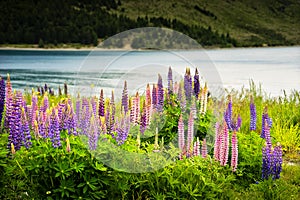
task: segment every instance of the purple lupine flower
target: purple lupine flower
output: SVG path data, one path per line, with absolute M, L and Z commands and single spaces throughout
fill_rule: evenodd
M 227 124 L 228 123 L 224 122 L 223 129 L 222 137 L 221 139 L 220 156 L 220 163 L 223 167 L 224 166 L 226 165 L 228 160 L 229 146 L 229 137 Z
M 192 114 L 190 111 L 190 114 L 188 122 L 188 127 L 187 142 L 187 156 L 189 157 L 191 156 L 192 148 L 193 141 L 194 129 L 194 119 Z
M 66 125 L 67 117 L 66 111 L 67 107 L 65 103 L 60 102 L 58 105 L 58 111 L 59 127 L 60 132 L 62 129 L 66 129 Z
M 112 123 L 116 122 L 115 121 L 115 115 L 116 111 L 115 104 L 114 96 L 114 92 L 112 90 L 111 97 L 110 105 L 111 107 L 111 115 Z
M 200 87 L 199 74 L 197 69 L 196 67 L 194 78 L 194 94 L 196 98 L 197 99 L 198 99 L 200 91 Z
M 97 105 L 96 98 L 94 97 L 91 98 L 91 103 L 92 111 L 95 117 L 96 115 L 97 117 L 97 107 L 96 103 Z
M 88 133 L 89 124 L 91 115 L 90 109 L 90 105 L 88 99 L 84 98 L 82 100 L 82 106 L 80 118 L 80 125 L 79 123 L 80 130 L 80 134 L 87 135 Z
M 238 115 L 237 122 L 235 127 L 235 131 L 237 131 L 241 128 L 242 120 L 240 115 Z
M 183 94 L 182 96 L 183 93 L 182 88 L 182 84 L 179 83 L 178 86 L 177 98 L 180 103 L 182 99 Z
M 157 111 L 160 112 L 163 110 L 164 102 L 164 91 L 163 87 L 162 78 L 160 74 L 158 74 L 158 78 L 157 89 L 158 90 L 157 93 Z
M 267 120 L 266 118 L 264 125 L 265 123 L 264 131 L 264 135 L 266 142 L 267 145 L 270 149 L 272 146 L 270 132 L 270 128 L 267 122 Z
M 256 111 L 256 107 L 253 100 L 253 97 L 251 97 L 250 104 L 250 131 L 255 131 L 256 129 L 256 124 L 257 118 Z
M 13 94 L 12 91 L 12 86 L 10 81 L 10 77 L 8 73 L 7 75 L 6 88 L 5 93 L 6 91 L 5 101 L 5 105 L 6 109 L 5 116 L 4 127 L 7 129 L 9 129 L 10 123 L 12 115 L 12 109 L 11 107 Z
M 26 109 L 22 108 L 22 113 L 21 117 L 22 129 L 24 133 L 23 132 L 24 136 L 24 139 L 23 137 L 24 141 L 22 142 L 24 142 L 24 146 L 28 149 L 32 144 L 31 142 L 31 138 L 29 126 L 26 115 L 25 110 Z
M 39 133 L 43 139 L 44 138 L 49 137 L 46 127 L 46 118 L 43 112 L 44 111 L 37 112 L 39 111 L 36 111 L 36 115 L 38 124 Z
M 268 179 L 272 172 L 271 163 L 272 163 L 272 159 L 271 150 L 269 146 L 267 145 L 262 148 L 262 179 Z
M 153 109 L 157 109 L 158 96 L 157 91 L 157 86 L 158 88 L 157 84 L 153 84 L 152 93 L 152 105 Z
M 180 100 L 180 106 L 182 111 L 185 111 L 186 107 L 186 97 L 184 92 L 182 91 L 181 97 Z
M 202 158 L 207 158 L 207 145 L 205 137 L 202 142 L 201 152 Z
M 105 115 L 105 119 L 107 134 L 111 134 L 111 127 L 112 129 L 111 124 L 112 124 L 111 121 L 111 116 L 110 107 L 108 106 L 107 105 Z M 108 103 L 109 105 L 109 102 Z
M 144 100 L 143 102 L 143 106 L 140 122 L 140 130 L 141 134 L 145 134 L 144 133 L 147 127 L 146 111 L 146 105 Z
M 224 118 L 227 124 L 227 126 L 230 131 L 233 130 L 232 123 L 232 100 L 230 95 L 228 98 L 229 103 L 228 101 L 228 103 L 226 111 L 225 110 Z
M 0 123 L 2 120 L 3 113 L 4 109 L 5 97 L 5 83 L 4 79 L 2 79 L 1 75 L 0 77 Z
M 27 110 L 26 115 L 29 125 L 30 126 L 32 126 L 32 122 L 31 124 L 32 120 L 32 106 L 30 105 L 26 105 L 27 109 L 25 110 Z
M 129 99 L 128 96 L 127 83 L 125 80 L 124 85 L 124 86 L 122 94 L 122 106 L 124 109 L 125 114 L 127 113 L 129 109 L 128 108 Z
M 181 151 L 180 155 L 180 159 L 182 159 L 182 153 L 184 150 L 185 144 L 184 129 L 184 125 L 182 117 L 182 116 L 181 114 L 178 122 L 178 146 Z
M 31 124 L 33 128 L 34 126 L 34 121 L 37 120 L 38 103 L 38 99 L 36 95 L 34 93 L 32 96 L 31 109 L 32 107 L 32 114 L 31 121 L 32 119 Z
M 214 151 L 214 158 L 219 161 L 220 161 L 220 155 L 221 139 L 221 128 L 219 123 L 217 122 L 216 121 L 215 128 L 215 136 Z
M 169 67 L 168 76 L 168 93 L 169 95 L 173 94 L 173 80 L 172 71 L 171 67 Z
M 103 89 L 101 89 L 99 101 L 99 109 L 98 113 L 99 117 L 104 117 L 105 115 L 105 109 L 104 100 Z
M 135 108 L 134 114 L 135 114 L 134 118 L 135 120 L 134 124 L 137 124 L 135 125 L 139 124 L 140 116 L 140 97 L 137 91 L 134 103 L 135 104 L 134 108 Z
M 50 125 L 49 134 L 49 138 L 51 139 L 52 145 L 54 148 L 57 148 L 61 146 L 60 137 L 59 123 L 58 112 L 56 109 L 52 109 L 52 112 L 50 120 L 51 121 Z
M 273 156 L 273 164 L 272 168 L 273 174 L 273 181 L 274 179 L 278 179 L 280 178 L 280 174 L 282 170 L 282 148 L 280 144 L 278 143 L 277 142 L 277 146 L 274 147 Z
M 42 105 L 40 109 L 45 113 L 46 111 L 49 107 L 49 100 L 47 94 L 44 95 L 44 96 Z
M 76 117 L 74 112 L 73 107 L 72 108 L 69 104 L 68 106 L 68 112 L 69 110 L 68 114 L 67 125 L 68 123 L 67 127 L 68 133 L 69 134 L 77 135 L 77 130 L 76 119 L 75 119 Z M 96 113 L 93 114 L 96 116 Z M 96 109 L 95 110 L 96 112 Z
M 96 150 L 97 148 L 98 138 L 99 134 L 98 131 L 99 130 L 97 121 L 93 114 L 92 115 L 90 122 L 90 126 L 88 134 L 89 145 L 89 149 L 92 150 Z
M 264 130 L 266 126 L 264 125 L 267 123 L 269 128 L 273 127 L 272 126 L 272 121 L 270 117 L 268 116 L 267 107 L 265 107 L 263 112 L 262 119 L 262 125 L 261 138 L 265 138 L 265 130 Z
M 24 139 L 24 134 L 23 134 L 21 118 L 22 113 L 21 109 L 22 103 L 22 93 L 18 91 L 17 93 L 13 95 L 12 99 L 11 108 L 10 106 L 11 112 L 10 111 L 11 117 L 10 115 L 8 119 L 10 119 L 9 128 L 8 147 L 10 150 L 11 148 L 11 144 L 13 144 L 15 149 L 15 150 L 19 150 L 21 147 L 23 143 Z
M 116 129 L 117 134 L 116 139 L 116 140 L 118 144 L 118 145 L 122 145 L 126 140 L 127 139 L 130 128 L 130 119 L 129 115 L 125 116 L 121 116 L 121 120 L 119 120 L 118 125 Z
M 231 150 L 232 153 L 231 158 L 231 165 L 232 171 L 234 171 L 235 172 L 237 168 L 238 162 L 238 144 L 237 135 L 235 131 L 234 131 L 232 135 L 231 142 L 232 143 Z
M 194 143 L 193 154 L 193 156 L 199 156 L 200 154 L 200 144 L 198 136 L 197 139 Z
M 184 89 L 186 98 L 188 101 L 191 100 L 192 90 L 192 79 L 190 71 L 190 68 L 188 68 L 187 67 L 186 72 L 184 76 Z
M 79 122 L 81 118 L 80 113 L 81 115 L 80 105 L 81 107 L 81 102 L 79 94 L 78 95 L 76 101 L 76 112 L 75 110 L 76 114 L 76 124 L 79 125 Z

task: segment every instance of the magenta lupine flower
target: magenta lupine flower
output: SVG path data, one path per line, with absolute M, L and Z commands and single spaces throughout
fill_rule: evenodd
M 24 136 L 22 126 L 21 117 L 22 113 L 21 109 L 22 103 L 22 93 L 18 91 L 17 93 L 13 95 L 10 109 L 11 109 L 10 115 L 12 115 L 7 118 L 10 119 L 9 126 L 8 146 L 8 149 L 11 149 L 11 144 L 13 144 L 16 151 L 20 149 L 22 145 L 24 140 Z
M 231 142 L 232 143 L 231 150 L 232 153 L 231 158 L 231 165 L 232 171 L 234 171 L 235 172 L 237 168 L 238 162 L 238 144 L 237 135 L 235 131 L 234 131 L 232 135 Z
M 282 170 L 282 148 L 280 144 L 278 143 L 277 142 L 277 146 L 274 147 L 273 156 L 273 161 L 272 165 L 273 164 L 272 168 L 273 180 L 278 179 L 280 178 L 280 174 Z
M 5 101 L 5 105 L 6 109 L 5 116 L 4 127 L 7 129 L 9 129 L 9 125 L 11 120 L 12 113 L 12 109 L 11 107 L 13 95 L 12 90 L 12 86 L 10 81 L 10 77 L 8 73 L 7 75 L 6 88 L 5 93 L 6 91 Z
M 190 112 L 190 114 L 188 122 L 188 127 L 187 142 L 187 152 L 188 152 L 187 154 L 189 158 L 191 155 L 192 149 L 194 130 L 194 120 L 192 112 Z
M 173 94 L 173 80 L 172 71 L 171 67 L 169 67 L 168 76 L 168 92 L 169 96 L 171 94 Z
M 207 145 L 205 137 L 202 142 L 201 152 L 202 158 L 207 158 Z
M 222 135 L 221 130 L 222 128 L 218 122 L 216 122 L 215 127 L 215 136 L 214 151 L 214 158 L 218 161 L 220 161 L 220 150 L 222 143 Z
M 99 117 L 104 117 L 105 115 L 105 109 L 104 100 L 103 89 L 101 89 L 99 101 L 99 109 L 98 113 Z
M 135 114 L 134 118 L 135 120 L 134 124 L 139 124 L 140 116 L 140 97 L 137 91 L 134 103 L 135 104 L 134 108 L 135 106 L 134 116 Z
M 144 100 L 143 102 L 143 106 L 140 122 L 140 130 L 141 134 L 145 134 L 144 133 L 147 127 L 146 111 L 146 105 Z
M 157 93 L 157 111 L 160 112 L 163 110 L 164 102 L 164 92 L 162 78 L 160 74 L 158 74 L 158 78 L 157 89 L 158 90 Z
M 60 137 L 59 123 L 58 112 L 56 109 L 52 109 L 52 112 L 50 120 L 51 120 L 49 132 L 49 138 L 51 139 L 52 145 L 55 148 L 57 148 L 61 146 Z
M 3 113 L 4 109 L 5 97 L 5 83 L 4 79 L 2 79 L 1 75 L 0 77 L 0 123 L 2 120 Z
M 227 164 L 229 151 L 229 139 L 227 123 L 224 123 L 223 128 L 223 133 L 221 141 L 220 154 L 220 163 L 223 167 L 224 166 Z
M 200 156 L 200 142 L 198 136 L 197 139 L 194 143 L 193 154 L 193 156 Z
M 146 93 L 145 102 L 146 100 L 145 104 L 146 102 L 146 122 L 147 126 L 150 125 L 151 109 L 151 91 L 150 86 L 151 85 L 147 84 Z
M 256 129 L 256 124 L 257 118 L 256 111 L 256 107 L 253 100 L 253 97 L 251 97 L 250 104 L 250 131 L 255 131 Z
M 192 90 L 192 79 L 190 71 L 190 68 L 188 68 L 187 67 L 186 72 L 184 76 L 184 89 L 186 98 L 188 101 L 191 100 Z
M 26 115 L 25 110 L 26 109 L 22 108 L 22 113 L 21 117 L 22 129 L 24 133 L 23 132 L 24 136 L 24 139 L 23 137 L 24 141 L 22 142 L 24 142 L 24 146 L 28 149 L 32 144 L 31 142 L 31 138 L 29 126 Z
M 200 87 L 199 74 L 197 69 L 196 67 L 194 78 L 194 94 L 196 98 L 197 99 L 198 99 L 200 91 Z
M 95 150 L 97 149 L 98 137 L 99 135 L 98 130 L 99 130 L 97 121 L 93 114 L 92 115 L 90 122 L 90 128 L 88 133 L 89 145 L 89 149 L 91 150 Z
M 178 122 L 178 146 L 181 151 L 185 150 L 184 149 L 185 143 L 184 125 L 182 117 L 182 116 L 181 114 Z
M 124 85 L 124 86 L 122 94 L 122 106 L 124 109 L 125 115 L 128 111 L 128 105 L 129 101 L 128 94 L 127 86 L 127 82 L 125 80 Z

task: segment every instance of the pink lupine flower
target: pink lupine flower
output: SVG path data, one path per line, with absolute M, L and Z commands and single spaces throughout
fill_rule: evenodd
M 187 142 L 187 148 L 188 156 L 190 156 L 192 151 L 193 138 L 194 132 L 194 120 L 192 112 L 190 112 L 190 114 L 188 122 L 188 127 Z
M 136 112 L 135 103 L 135 97 L 132 97 L 130 100 L 130 106 L 131 104 L 130 108 L 131 106 L 130 113 L 130 119 L 131 123 L 133 123 L 134 124 L 136 120 L 135 117 L 136 117 L 135 112 Z
M 134 104 L 135 102 L 135 115 L 134 119 L 135 117 L 135 122 L 133 123 L 138 124 L 139 124 L 140 114 L 140 97 L 137 91 L 136 95 L 135 100 Z
M 214 151 L 214 158 L 218 161 L 220 161 L 220 153 L 221 139 L 221 135 L 222 137 L 220 130 L 221 128 L 219 123 L 217 122 L 216 121 L 215 128 L 215 136 Z
M 234 131 L 232 135 L 231 141 L 232 145 L 231 151 L 232 149 L 231 161 L 231 165 L 232 171 L 236 171 L 238 162 L 238 144 L 237 135 L 235 131 Z
M 227 164 L 229 151 L 229 141 L 228 128 L 226 122 L 224 122 L 223 129 L 223 133 L 221 143 L 222 141 L 221 145 L 220 154 L 220 164 L 224 166 Z
M 202 158 L 207 158 L 207 146 L 206 139 L 204 138 L 202 143 L 201 152 Z
M 193 156 L 199 156 L 200 154 L 200 142 L 198 136 L 197 139 L 194 143 L 193 153 L 194 151 Z
M 145 102 L 146 100 L 145 104 L 146 102 L 146 122 L 147 126 L 150 125 L 151 109 L 151 95 L 150 86 L 151 85 L 147 84 L 146 93 Z
M 181 114 L 178 122 L 178 146 L 181 151 L 183 151 L 185 144 L 184 129 L 184 125 L 182 117 L 182 116 Z

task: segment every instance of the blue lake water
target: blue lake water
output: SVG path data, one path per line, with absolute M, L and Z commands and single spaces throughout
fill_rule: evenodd
M 202 84 L 206 81 L 215 94 L 223 88 L 238 89 L 242 87 L 249 88 L 249 80 L 251 79 L 257 84 L 262 83 L 262 89 L 272 96 L 277 96 L 282 95 L 284 89 L 288 94 L 292 90 L 296 90 L 300 91 L 300 47 L 273 47 L 271 48 L 247 48 L 225 49 L 182 51 L 82 51 L 78 50 L 74 51 L 60 50 L 0 50 L 0 76 L 5 77 L 9 72 L 14 89 L 21 90 L 35 88 L 46 83 L 57 91 L 58 86 L 62 87 L 65 82 L 68 84 L 71 92 L 75 93 L 79 92 L 84 95 L 98 94 L 101 87 L 108 94 L 113 88 L 118 96 L 121 92 L 124 81 L 127 80 L 129 89 L 132 94 L 137 90 L 140 90 L 145 87 L 147 83 L 153 83 L 157 81 L 157 74 L 160 73 L 163 78 L 164 84 L 166 84 L 168 67 L 172 66 L 174 79 L 180 81 L 184 74 L 186 67 L 190 67 L 193 75 L 196 66 L 203 78 Z

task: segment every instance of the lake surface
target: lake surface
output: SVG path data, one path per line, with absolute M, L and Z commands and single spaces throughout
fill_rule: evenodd
M 153 83 L 157 81 L 157 74 L 160 73 L 163 78 L 164 86 L 167 82 L 167 75 L 168 67 L 172 66 L 174 79 L 179 82 L 184 74 L 186 67 L 190 67 L 193 75 L 196 66 L 203 77 L 202 85 L 206 80 L 214 95 L 220 93 L 223 88 L 238 89 L 242 87 L 249 88 L 249 82 L 251 79 L 257 84 L 262 83 L 262 89 L 272 96 L 277 96 L 282 95 L 284 89 L 288 94 L 292 90 L 296 90 L 300 91 L 300 47 L 275 47 L 273 48 L 241 48 L 231 49 L 209 50 L 177 51 L 100 51 L 34 50 L 0 50 L 0 75 L 5 77 L 9 72 L 14 89 L 22 90 L 34 88 L 46 84 L 57 92 L 58 85 L 62 87 L 65 82 L 69 85 L 70 90 L 73 94 L 79 92 L 83 95 L 90 95 L 99 94 L 100 88 L 104 88 L 106 95 L 114 88 L 116 95 L 120 95 L 125 79 L 128 83 L 128 87 L 131 94 L 134 94 L 137 89 L 143 91 L 147 83 Z

